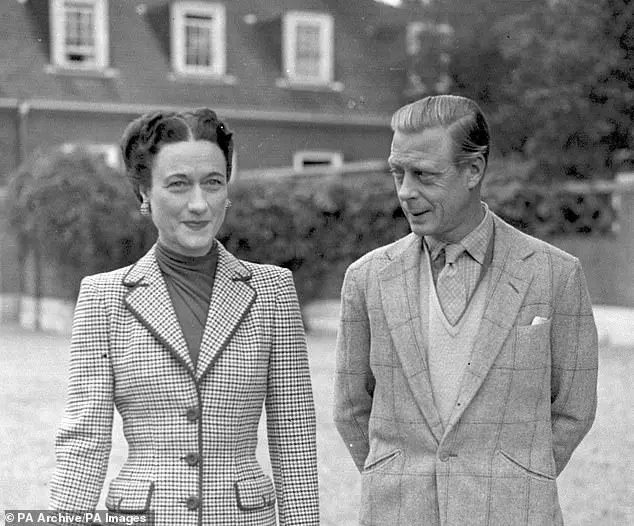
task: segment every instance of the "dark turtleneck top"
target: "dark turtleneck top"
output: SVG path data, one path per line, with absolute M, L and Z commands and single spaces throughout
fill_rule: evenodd
M 215 276 L 218 253 L 216 241 L 205 256 L 186 256 L 169 249 L 159 242 L 155 252 L 158 265 L 165 279 L 168 291 L 177 317 L 185 338 L 194 367 L 196 366 L 208 312 Z

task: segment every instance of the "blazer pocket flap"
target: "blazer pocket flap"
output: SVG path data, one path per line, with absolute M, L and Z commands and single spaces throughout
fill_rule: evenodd
M 122 478 L 116 477 L 110 484 L 105 503 L 106 509 L 112 512 L 134 514 L 140 514 L 149 511 L 152 497 L 155 485 L 153 481 L 145 479 L 136 479 Z
M 275 494 L 275 489 L 271 480 L 267 475 L 243 479 L 235 483 L 235 488 L 238 507 L 244 511 L 266 508 L 274 505 L 276 499 Z
M 388 453 L 377 458 L 372 459 L 368 458 L 364 467 L 364 472 L 371 472 L 382 468 L 386 466 L 402 454 L 402 450 L 398 449 Z
M 541 471 L 526 467 L 512 456 L 501 449 L 499 449 L 498 452 L 505 461 L 516 470 L 525 475 L 534 478 L 538 480 L 547 481 L 555 481 L 555 476 L 549 474 Z

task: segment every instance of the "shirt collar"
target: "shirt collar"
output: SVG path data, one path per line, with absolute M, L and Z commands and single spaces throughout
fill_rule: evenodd
M 482 202 L 485 213 L 484 217 L 477 227 L 468 234 L 459 242 L 470 255 L 474 259 L 482 266 L 484 263 L 489 242 L 493 232 L 493 220 L 492 215 L 486 203 Z M 434 239 L 426 235 L 425 242 L 432 261 L 436 259 L 440 253 L 448 244 L 448 243 Z

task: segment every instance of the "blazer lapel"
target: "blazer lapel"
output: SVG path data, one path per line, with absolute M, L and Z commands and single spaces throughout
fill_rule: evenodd
M 190 357 L 185 339 L 172 304 L 166 285 L 155 257 L 155 245 L 130 270 L 123 280 L 123 284 L 130 288 L 124 298 L 124 304 L 137 319 L 188 371 L 193 378 L 194 375 L 193 364 Z
M 203 335 L 196 371 L 196 379 L 199 384 L 216 361 L 241 323 L 245 319 L 257 297 L 257 293 L 250 283 L 251 273 L 241 262 L 227 251 L 219 242 L 218 245 L 219 255 L 205 329 Z
M 479 389 L 514 325 L 517 316 L 533 277 L 532 269 L 526 260 L 534 251 L 525 247 L 517 233 L 496 216 L 494 214 L 494 239 L 493 256 L 490 269 L 490 283 L 482 319 L 475 340 L 469 366 L 465 372 L 461 385 L 458 401 L 450 418 L 449 425 L 455 425 Z
M 427 359 L 427 352 L 423 343 L 423 331 L 420 310 L 420 289 L 419 276 L 421 261 L 421 248 L 422 238 L 411 233 L 393 252 L 387 254 L 390 261 L 380 274 L 380 285 L 383 310 L 393 342 L 404 372 L 423 415 L 437 441 L 442 437 L 443 427 L 439 414 L 433 399 Z

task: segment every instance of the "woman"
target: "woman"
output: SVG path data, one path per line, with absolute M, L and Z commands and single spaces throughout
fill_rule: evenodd
M 127 170 L 144 214 L 150 214 L 158 232 L 158 243 L 133 266 L 84 278 L 75 312 L 70 359 L 70 375 L 67 406 L 56 442 L 57 467 L 51 483 L 51 506 L 59 510 L 93 510 L 97 504 L 107 469 L 114 405 L 121 415 L 129 450 L 127 462 L 109 487 L 105 506 L 112 512 L 135 514 L 153 511 L 157 525 L 275 525 L 277 512 L 280 525 L 319 524 L 315 434 L 315 417 L 303 327 L 291 273 L 278 267 L 248 263 L 234 258 L 215 238 L 229 205 L 227 185 L 231 175 L 232 135 L 212 110 L 205 109 L 184 113 L 162 112 L 144 115 L 131 123 L 123 134 L 121 147 Z M 256 459 L 257 432 L 263 404 L 266 408 L 269 446 L 274 482 L 263 472 Z

